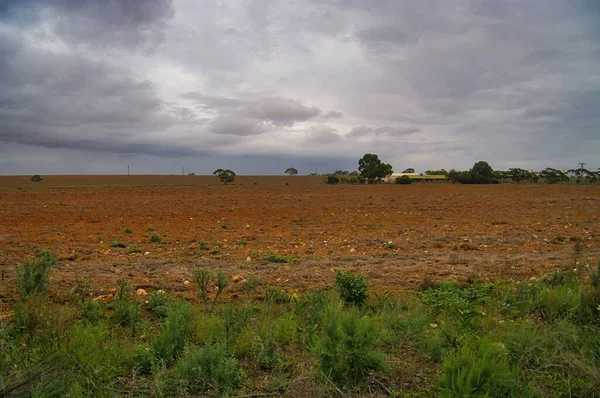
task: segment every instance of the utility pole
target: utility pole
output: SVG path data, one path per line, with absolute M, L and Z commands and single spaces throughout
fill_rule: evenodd
M 128 164 L 127 168 L 128 172 L 128 177 L 130 174 L 130 167 Z
M 182 175 L 185 175 L 184 168 L 184 166 L 182 166 Z

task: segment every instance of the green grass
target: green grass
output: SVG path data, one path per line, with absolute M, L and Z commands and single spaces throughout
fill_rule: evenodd
M 220 292 L 228 292 L 229 275 L 196 271 L 200 290 L 205 286 L 205 301 L 176 292 L 152 291 L 145 299 L 134 294 L 127 280 L 119 280 L 114 300 L 106 305 L 86 295 L 54 302 L 53 287 L 46 271 L 43 288 L 32 289 L 7 312 L 13 314 L 0 322 L 0 389 L 14 389 L 11 396 L 236 396 L 291 395 L 300 390 L 309 396 L 547 396 L 596 396 L 600 388 L 600 289 L 586 273 L 558 273 L 535 282 L 471 284 L 463 286 L 451 281 L 432 282 L 425 291 L 396 296 L 389 293 L 375 294 L 364 277 L 341 272 L 337 287 L 299 295 L 262 283 L 246 290 L 235 290 L 238 300 L 219 300 Z M 29 263 L 53 264 L 53 257 L 47 252 Z
M 291 263 L 299 261 L 299 259 L 288 256 L 280 256 L 274 253 L 269 253 L 261 258 L 263 259 L 263 260 L 268 262 L 277 263 Z

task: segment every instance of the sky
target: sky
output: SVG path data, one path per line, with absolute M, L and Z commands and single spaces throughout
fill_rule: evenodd
M 0 174 L 125 174 L 128 168 L 135 174 L 179 174 L 183 171 L 209 175 L 217 168 L 230 168 L 238 174 L 282 174 L 287 167 L 296 167 L 300 174 L 357 169 L 359 157 L 373 152 L 399 172 L 410 167 L 421 173 L 428 169 L 469 169 L 476 161 L 485 160 L 496 170 L 517 167 L 539 170 L 548 167 L 571 169 L 581 162 L 594 171 L 600 163 L 600 0 L 223 0 L 0 0 Z

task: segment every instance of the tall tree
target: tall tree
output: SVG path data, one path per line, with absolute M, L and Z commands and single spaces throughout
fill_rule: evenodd
M 358 162 L 359 166 L 358 169 L 361 176 L 365 178 L 379 181 L 380 179 L 388 176 L 392 174 L 393 172 L 392 166 L 389 164 L 382 163 L 377 154 L 365 154 Z
M 227 183 L 232 182 L 233 182 L 236 175 L 235 172 L 229 169 L 218 169 L 213 172 L 214 176 L 215 175 L 219 178 L 222 183 L 226 185 Z
M 289 174 L 291 176 L 296 175 L 298 174 L 298 170 L 296 168 L 290 167 L 285 170 L 285 174 Z

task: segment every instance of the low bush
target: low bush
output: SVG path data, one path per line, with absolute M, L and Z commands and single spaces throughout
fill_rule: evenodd
M 360 316 L 356 309 L 351 310 L 347 313 L 343 313 L 339 308 L 329 307 L 323 317 L 323 330 L 322 337 L 315 342 L 312 349 L 319 359 L 320 368 L 323 375 L 338 385 L 356 385 L 364 382 L 370 373 L 386 371 L 388 367 L 385 357 L 382 353 L 375 351 L 372 347 L 377 339 L 377 330 L 374 323 Z
M 342 299 L 346 305 L 354 305 L 362 308 L 368 297 L 368 281 L 361 276 L 339 270 L 336 270 L 336 286 Z
M 518 396 L 517 386 L 519 381 L 516 372 L 509 366 L 505 348 L 500 344 L 494 344 L 487 340 L 476 340 L 469 345 L 464 346 L 455 352 L 447 356 L 442 365 L 442 374 L 438 382 L 438 386 L 440 397 L 501 397 Z
M 17 280 L 17 288 L 22 298 L 25 299 L 34 294 L 44 292 L 48 286 L 49 276 L 53 266 L 56 264 L 56 259 L 50 252 L 40 252 L 35 260 L 25 260 L 16 268 Z
M 177 368 L 177 373 L 184 382 L 187 390 L 192 393 L 209 392 L 213 389 L 221 395 L 226 395 L 230 390 L 237 388 L 245 377 L 244 373 L 240 368 L 236 359 L 227 352 L 227 347 L 222 343 L 208 344 L 202 348 L 190 347 L 185 353 L 179 362 Z

